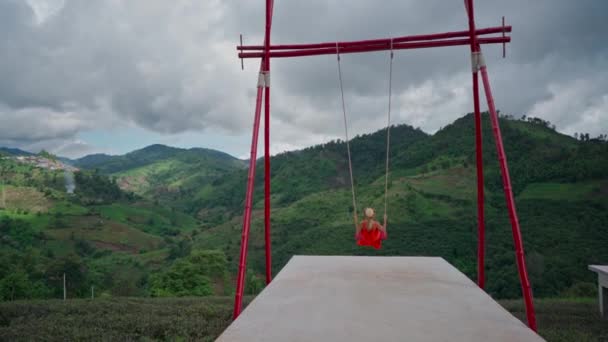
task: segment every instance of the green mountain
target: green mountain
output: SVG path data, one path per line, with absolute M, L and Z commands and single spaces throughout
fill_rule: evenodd
M 173 289 L 166 279 L 168 274 L 176 275 L 191 274 L 192 259 L 207 266 L 197 272 L 209 272 L 206 277 L 196 279 L 199 294 L 222 294 L 228 284 L 223 274 L 225 258 L 220 252 L 198 251 L 193 256 L 185 242 L 200 230 L 198 221 L 193 217 L 177 210 L 157 205 L 138 196 L 121 190 L 115 180 L 95 171 L 70 172 L 41 167 L 7 157 L 0 160 L 0 261 L 5 267 L 0 268 L 0 300 L 36 298 L 59 298 L 62 294 L 62 276 L 66 273 L 69 297 L 88 296 L 93 285 L 98 296 L 117 296 L 180 295 L 185 289 Z M 76 185 L 73 193 L 66 193 L 67 183 Z M 181 261 L 173 266 L 175 260 L 182 257 Z
M 183 149 L 170 147 L 162 145 L 152 145 L 121 156 L 111 156 L 100 154 L 87 156 L 75 161 L 74 165 L 87 169 L 96 169 L 115 178 L 122 189 L 139 195 L 158 203 L 194 213 L 196 213 L 197 209 L 190 198 L 202 188 L 213 183 L 217 179 L 234 170 L 241 170 L 245 167 L 246 163 L 225 153 L 209 149 L 199 148 Z
M 472 115 L 468 115 L 430 136 L 406 126 L 395 127 L 391 136 L 395 142 L 391 151 L 391 173 L 388 198 L 389 236 L 383 249 L 377 252 L 358 248 L 353 241 L 352 209 L 345 148 L 343 142 L 334 142 L 276 156 L 271 161 L 272 185 L 272 213 L 273 265 L 276 271 L 294 254 L 437 255 L 444 257 L 472 278 L 476 277 L 476 185 L 474 147 L 474 123 Z M 504 116 L 500 121 L 521 224 L 530 275 L 536 296 L 553 296 L 582 289 L 594 292 L 593 275 L 587 271 L 587 263 L 608 263 L 608 199 L 608 144 L 600 140 L 580 141 L 554 131 L 548 123 L 539 119 L 519 120 Z M 510 225 L 506 209 L 494 142 L 488 116 L 484 113 L 483 124 L 484 167 L 486 203 L 488 292 L 504 298 L 520 296 Z M 194 244 L 203 248 L 222 248 L 231 260 L 238 260 L 242 220 L 241 216 L 246 178 L 245 171 L 236 171 L 209 186 L 206 197 L 194 200 L 210 214 L 221 215 L 223 223 L 198 235 Z M 384 178 L 385 131 L 373 133 L 352 140 L 353 163 L 359 214 L 365 206 L 373 206 L 382 216 L 384 199 Z M 250 266 L 263 272 L 263 162 L 259 160 L 250 246 Z
M 61 274 L 67 273 L 69 296 L 88 296 L 92 285 L 100 296 L 172 296 L 226 294 L 232 290 L 240 245 L 243 203 L 247 176 L 246 163 L 221 152 L 204 149 L 178 149 L 157 144 L 122 156 L 91 155 L 72 162 L 83 171 L 74 173 L 75 194 L 66 194 L 67 173 L 20 163 L 9 157 L 0 158 L 2 185 L 0 196 L 0 262 L 11 267 L 0 269 L 0 299 L 61 297 Z M 352 204 L 345 142 L 339 140 L 275 156 L 271 159 L 273 266 L 276 273 L 293 254 L 417 255 L 442 256 L 472 278 L 476 277 L 476 188 L 473 116 L 467 115 L 431 135 L 404 124 L 391 129 L 391 168 L 388 197 L 389 237 L 380 251 L 358 248 L 353 241 Z M 536 296 L 591 295 L 596 289 L 593 273 L 587 271 L 587 264 L 608 262 L 608 151 L 606 139 L 575 139 L 552 130 L 549 123 L 539 119 L 517 120 L 507 116 L 500 120 L 523 235 L 529 272 Z M 487 290 L 496 297 L 512 298 L 521 296 L 508 217 L 489 119 L 484 113 L 484 163 L 487 239 Z M 382 216 L 384 207 L 385 130 L 353 138 L 351 144 L 358 212 L 370 205 Z M 263 274 L 263 159 L 257 165 L 247 289 L 249 294 L 260 290 L 262 284 L 256 274 Z
M 30 152 L 29 152 L 16 148 L 0 147 L 0 157 L 1 155 L 14 156 L 29 156 L 34 154 Z
M 103 154 L 96 154 L 90 155 L 74 160 L 73 164 L 75 166 L 87 169 L 97 169 L 101 172 L 107 174 L 113 174 L 139 168 L 170 159 L 176 159 L 186 162 L 195 163 L 204 161 L 222 163 L 227 165 L 231 163 L 242 166 L 242 162 L 228 154 L 215 150 L 200 148 L 183 149 L 156 144 L 119 156 L 114 156 Z

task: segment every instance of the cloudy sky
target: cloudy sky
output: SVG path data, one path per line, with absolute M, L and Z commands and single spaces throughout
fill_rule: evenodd
M 120 154 L 155 143 L 184 147 L 202 146 L 222 150 L 239 157 L 248 156 L 259 61 L 247 60 L 242 72 L 235 48 L 240 32 L 248 44 L 261 44 L 263 32 L 264 0 L 0 0 L 0 146 L 18 147 L 34 151 L 44 148 L 61 155 L 75 157 L 97 152 Z M 593 136 L 608 132 L 608 19 L 608 2 L 604 0 L 511 0 L 477 0 L 476 5 L 477 27 L 499 26 L 502 15 L 514 28 L 506 59 L 502 59 L 500 46 L 483 47 L 498 108 L 507 114 L 539 116 L 554 123 L 563 133 L 588 132 Z M 276 1 L 272 35 L 273 43 L 299 43 L 377 38 L 468 29 L 462 0 L 349 0 Z M 344 136 L 335 56 L 297 58 L 272 61 L 272 150 L 275 154 Z M 433 49 L 398 51 L 394 60 L 393 115 L 395 123 L 407 123 L 431 133 L 472 110 L 470 64 L 468 46 Z M 350 129 L 354 134 L 375 131 L 385 125 L 388 81 L 388 52 L 344 55 L 342 67 Z

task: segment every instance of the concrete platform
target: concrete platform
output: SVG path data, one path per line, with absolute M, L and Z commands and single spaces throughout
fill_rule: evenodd
M 294 256 L 266 289 L 262 291 L 217 340 L 222 342 L 231 341 L 268 341 L 272 342 L 295 341 L 468 341 L 545 341 L 504 309 L 463 274 L 441 258 L 421 257 Z

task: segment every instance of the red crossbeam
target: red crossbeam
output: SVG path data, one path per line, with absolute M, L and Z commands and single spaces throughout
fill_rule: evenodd
M 409 42 L 445 39 L 464 37 L 469 37 L 470 33 L 467 29 L 467 31 L 443 32 L 445 33 L 420 35 L 404 36 L 392 38 L 393 44 Z M 306 44 L 271 45 L 269 50 L 293 50 L 308 49 L 331 48 L 335 48 L 337 42 L 325 42 L 327 43 Z M 338 42 L 340 49 L 350 47 L 376 45 L 382 45 L 386 46 L 390 45 L 391 38 L 385 38 L 381 39 L 365 40 L 358 41 Z M 493 27 L 475 30 L 477 35 L 483 35 L 499 33 L 509 33 L 513 30 L 511 26 L 498 27 Z M 238 51 L 264 50 L 265 47 L 261 45 L 245 46 L 241 45 L 236 47 Z
M 439 40 L 405 43 L 393 44 L 393 50 L 416 49 L 451 46 L 470 45 L 470 38 L 461 39 Z M 269 57 L 274 58 L 296 57 L 320 55 L 337 54 L 337 47 L 328 48 L 310 49 L 282 51 L 274 51 L 269 53 Z M 341 54 L 389 50 L 391 49 L 390 44 L 380 44 L 339 48 Z M 477 44 L 500 44 L 510 42 L 511 37 L 497 37 L 495 38 L 481 38 L 477 39 Z M 238 54 L 239 58 L 260 58 L 265 57 L 265 52 L 245 52 Z

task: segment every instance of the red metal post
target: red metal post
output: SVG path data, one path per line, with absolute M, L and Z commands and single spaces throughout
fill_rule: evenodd
M 513 195 L 507 161 L 502 140 L 498 117 L 495 107 L 486 66 L 482 65 L 480 69 L 482 77 L 484 89 L 486 95 L 498 156 L 509 216 L 512 227 L 512 232 L 515 248 L 517 265 L 524 297 L 528 325 L 532 330 L 537 331 L 536 321 L 531 288 L 527 272 L 525 261 L 523 243 Z
M 265 205 L 265 230 L 266 284 L 270 283 L 272 278 L 271 259 L 270 215 L 270 152 L 269 148 L 270 142 L 270 59 L 269 55 L 270 51 L 270 39 L 271 21 L 273 1 L 271 0 L 266 0 L 266 19 L 265 42 L 265 52 L 266 56 L 265 61 L 265 127 L 264 135 L 265 145 L 265 187 L 264 191 Z
M 499 126 L 499 122 L 490 85 L 486 66 L 481 53 L 481 48 L 479 43 L 471 46 L 472 55 L 475 65 L 475 70 L 479 69 L 481 72 L 484 89 L 486 96 L 499 161 L 505 196 L 509 215 L 512 227 L 512 232 L 516 254 L 516 260 L 525 303 L 527 319 L 529 328 L 535 331 L 537 330 L 530 283 L 528 277 L 524 258 L 523 243 L 512 190 L 506 157 Z M 474 33 L 474 11 L 473 0 L 465 0 L 465 6 L 468 14 L 470 31 Z
M 465 6 L 467 10 L 469 20 L 470 46 L 472 65 L 473 96 L 474 106 L 475 130 L 476 154 L 477 186 L 477 202 L 478 236 L 477 270 L 478 272 L 477 282 L 479 287 L 484 289 L 485 285 L 485 231 L 484 208 L 484 184 L 483 169 L 482 146 L 482 139 L 481 118 L 479 98 L 478 69 L 478 63 L 476 55 L 477 51 L 477 38 L 475 34 L 475 29 L 474 12 L 472 0 L 465 0 Z
M 393 50 L 416 49 L 422 48 L 445 47 L 449 46 L 470 45 L 470 38 L 463 39 L 437 40 L 431 41 L 427 41 L 404 43 L 397 43 L 393 45 Z M 270 51 L 270 58 L 298 57 L 320 55 L 335 55 L 337 52 L 335 42 L 333 47 L 325 48 L 278 51 Z M 358 53 L 376 51 L 383 51 L 390 50 L 390 44 L 376 44 L 372 45 L 368 45 L 340 48 L 340 54 L 349 53 Z M 510 42 L 510 37 L 494 37 L 492 38 L 481 38 L 477 39 L 477 44 L 500 44 Z M 237 54 L 239 58 L 263 58 L 266 56 L 265 52 L 245 52 Z
M 246 192 L 245 205 L 243 217 L 243 224 L 238 274 L 233 315 L 233 319 L 236 319 L 240 313 L 242 308 L 242 300 L 244 289 L 245 274 L 248 244 L 251 219 L 251 212 L 253 197 L 253 193 L 255 178 L 258 137 L 259 127 L 261 112 L 262 97 L 264 88 L 262 86 L 258 86 L 256 101 L 250 156 L 247 188 Z M 262 60 L 262 64 L 265 62 Z
M 237 277 L 237 284 L 233 314 L 233 319 L 236 319 L 240 314 L 242 310 L 242 302 L 244 289 L 248 244 L 251 221 L 251 215 L 255 177 L 259 128 L 261 113 L 262 97 L 265 84 L 267 83 L 263 77 L 263 72 L 270 65 L 265 63 L 265 59 L 261 59 L 260 74 L 258 80 L 258 87 L 257 91 L 251 149 L 250 154 L 248 178 L 243 219 L 243 224 L 238 274 Z M 272 0 L 267 0 L 266 17 L 267 25 L 272 16 Z

